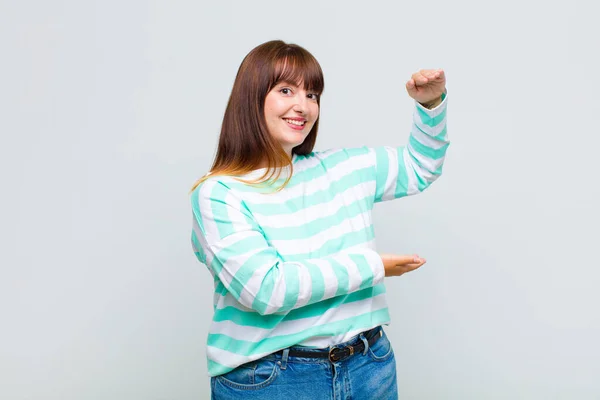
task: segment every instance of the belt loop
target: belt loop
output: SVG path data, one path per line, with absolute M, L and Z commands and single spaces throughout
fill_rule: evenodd
M 287 348 L 282 351 L 282 359 L 280 363 L 281 365 L 281 370 L 285 370 L 287 367 L 288 358 L 289 354 L 289 348 Z
M 364 348 L 363 355 L 366 355 L 369 348 L 369 344 L 367 339 L 365 337 L 363 333 L 361 333 L 359 337 L 361 337 L 360 338 L 364 344 Z

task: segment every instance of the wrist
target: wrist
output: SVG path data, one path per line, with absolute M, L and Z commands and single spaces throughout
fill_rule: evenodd
M 428 109 L 432 109 L 436 107 L 442 103 L 442 96 L 440 96 L 430 101 L 421 103 L 421 101 L 419 104 Z

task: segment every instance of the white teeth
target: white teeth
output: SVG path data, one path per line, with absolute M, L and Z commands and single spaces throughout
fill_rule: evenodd
M 291 124 L 299 126 L 303 126 L 305 123 L 305 121 L 300 121 L 288 119 L 283 119 L 287 122 Z

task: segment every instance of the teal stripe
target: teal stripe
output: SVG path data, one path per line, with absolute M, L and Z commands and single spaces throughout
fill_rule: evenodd
M 385 147 L 380 147 L 376 149 L 376 187 L 375 200 L 376 202 L 381 201 L 383 195 L 386 188 L 385 185 L 389 172 L 389 156 L 387 151 Z
M 434 171 L 432 171 L 427 168 L 416 158 L 414 154 L 409 151 L 409 155 L 411 159 L 411 163 L 412 162 L 418 166 L 419 168 L 429 172 L 435 175 L 440 175 L 442 171 L 443 164 Z M 417 175 L 420 179 L 418 172 Z
M 225 198 L 229 191 L 229 189 L 219 182 L 217 182 L 212 188 L 210 195 L 212 212 L 214 221 L 216 223 L 220 238 L 226 237 L 235 232 L 235 231 L 228 214 L 229 205 L 225 202 Z
M 370 287 L 347 294 L 329 299 L 290 311 L 285 319 L 288 320 L 295 320 L 322 315 L 328 310 L 332 308 L 336 308 L 341 305 L 363 300 L 369 298 L 377 296 L 386 292 L 384 284 L 381 283 L 373 287 Z
M 193 244 L 194 253 L 199 261 L 205 264 L 206 262 L 206 256 L 204 251 L 199 242 L 195 233 L 195 231 L 192 231 L 191 238 L 192 246 Z
M 432 182 L 428 181 L 423 178 L 418 174 L 417 173 L 418 186 L 418 190 L 421 191 L 425 190 L 428 186 L 430 186 Z M 437 176 L 441 175 L 443 166 L 440 166 L 436 171 L 432 172 L 432 174 Z
M 252 309 L 256 310 L 263 315 L 266 311 L 270 300 L 273 294 L 274 287 L 276 282 L 279 277 L 280 273 L 279 269 L 273 268 L 268 274 L 268 279 L 263 279 L 260 285 L 260 291 L 256 295 L 253 301 L 252 305 Z
M 262 228 L 264 233 L 267 238 L 275 238 L 278 240 L 294 240 L 305 239 L 313 237 L 331 227 L 339 225 L 346 220 L 372 210 L 373 206 L 373 197 L 368 195 L 358 200 L 350 205 L 341 208 L 334 214 L 316 219 L 308 224 L 292 227 L 284 227 L 280 228 L 263 226 Z
M 190 197 L 193 214 L 195 218 L 195 220 L 198 224 L 202 232 L 205 232 L 201 215 L 201 212 L 199 206 L 199 192 L 202 185 L 202 184 L 199 186 L 192 192 Z
M 310 337 L 323 336 L 332 336 L 342 334 L 351 329 L 359 328 L 375 325 L 380 325 L 389 322 L 389 313 L 388 308 L 379 310 L 352 317 L 323 325 L 312 327 L 303 331 L 279 336 L 266 339 L 256 342 L 235 339 L 223 334 L 208 334 L 208 346 L 214 347 L 244 356 L 248 356 L 259 353 L 268 353 L 276 351 L 280 349 L 292 346 Z
M 372 286 L 373 282 L 373 273 L 368 261 L 364 255 L 351 255 L 350 257 L 357 267 L 358 270 L 361 277 L 361 282 L 360 289 L 364 289 Z
M 245 286 L 256 270 L 257 269 L 266 265 L 270 265 L 271 267 L 268 274 L 260 285 L 260 291 L 255 296 L 257 300 L 265 304 L 270 298 L 271 294 L 268 290 L 273 288 L 273 285 L 268 282 L 270 279 L 273 283 L 278 280 L 279 270 L 275 266 L 278 259 L 276 252 L 273 248 L 264 248 L 263 250 L 253 255 L 239 268 L 230 284 L 229 290 L 237 301 Z
M 215 293 L 220 294 L 218 295 L 224 296 L 228 293 L 227 289 L 223 283 L 217 278 L 216 277 L 214 278 L 218 281 L 217 282 L 215 289 Z
M 444 157 L 446 153 L 449 143 L 447 143 L 438 149 L 437 150 L 424 145 L 418 141 L 415 137 L 411 135 L 409 141 L 413 149 L 426 157 L 434 160 L 438 160 Z
M 288 264 L 283 270 L 286 288 L 285 293 L 283 304 L 281 308 L 277 311 L 286 311 L 292 309 L 296 303 L 298 298 L 299 292 L 299 272 L 298 270 L 299 266 L 295 264 Z
M 438 135 L 434 136 L 431 133 L 424 130 L 419 127 L 418 125 L 414 124 L 413 127 L 417 130 L 425 135 L 433 138 L 437 140 L 445 142 L 446 140 L 447 130 L 447 126 L 445 125 L 442 129 Z
M 300 320 L 306 318 L 310 318 L 324 314 L 328 310 L 337 308 L 342 305 L 374 297 L 379 295 L 385 293 L 385 285 L 383 283 L 346 295 L 339 296 L 324 300 L 295 309 L 286 314 L 277 314 L 261 315 L 255 312 L 241 310 L 234 307 L 226 307 L 216 310 L 213 319 L 214 322 L 231 321 L 237 325 L 256 327 L 266 329 L 272 329 L 283 321 Z
M 397 149 L 398 157 L 398 163 L 399 167 L 398 170 L 398 174 L 396 182 L 396 187 L 394 197 L 399 198 L 407 195 L 408 189 L 408 174 L 406 170 L 405 162 L 404 157 L 404 147 L 400 147 Z
M 317 302 L 322 299 L 325 293 L 325 281 L 319 267 L 309 262 L 305 261 L 303 264 L 307 269 L 311 277 L 311 295 L 309 303 L 313 303 Z
M 285 261 L 302 261 L 308 259 L 326 257 L 340 252 L 350 247 L 366 243 L 369 241 L 374 239 L 374 233 L 373 226 L 371 225 L 358 231 L 346 234 L 338 238 L 332 239 L 326 242 L 319 249 L 306 253 L 301 253 L 286 255 L 282 255 Z
M 329 261 L 336 276 L 338 284 L 338 287 L 335 296 L 338 296 L 347 294 L 349 290 L 349 274 L 347 268 L 333 258 L 329 260 Z
M 260 214 L 272 216 L 290 214 L 309 207 L 327 203 L 331 201 L 334 196 L 358 185 L 374 180 L 376 175 L 375 166 L 370 166 L 352 172 L 339 180 L 332 182 L 328 188 L 314 193 L 310 195 L 301 194 L 297 197 L 281 203 L 256 203 L 247 201 L 248 206 L 256 214 Z
M 265 240 L 260 236 L 254 235 L 252 236 L 240 237 L 240 240 L 221 250 L 215 254 L 210 267 L 214 271 L 216 275 L 220 274 L 224 264 L 227 260 L 236 258 L 240 256 L 257 250 L 258 249 L 263 249 L 268 250 L 265 245 Z M 248 261 L 245 265 L 249 265 Z M 256 255 L 252 256 L 256 258 Z
M 286 319 L 287 319 L 285 314 L 274 314 L 262 315 L 255 312 L 243 311 L 231 306 L 216 310 L 212 320 L 216 322 L 230 321 L 240 326 L 248 326 L 269 329 L 273 328 Z
M 232 368 L 221 364 L 217 362 L 207 358 L 208 364 L 208 372 L 210 376 L 216 376 L 224 374 L 232 370 Z
M 416 108 L 418 112 L 419 116 L 419 117 L 422 123 L 427 126 L 434 127 L 436 126 L 445 118 L 446 114 L 447 108 L 444 108 L 439 114 L 434 117 L 430 116 L 427 112 L 418 107 Z
M 437 140 L 442 141 L 447 141 L 447 126 L 445 125 L 441 132 L 438 135 L 434 136 L 428 135 L 430 136 Z

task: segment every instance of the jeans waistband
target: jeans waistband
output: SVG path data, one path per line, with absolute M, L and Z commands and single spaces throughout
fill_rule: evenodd
M 373 345 L 383 334 L 381 326 L 378 326 L 360 334 L 346 342 L 332 346 L 329 348 L 309 348 L 297 346 L 282 350 L 273 354 L 294 357 L 312 358 L 321 359 L 327 359 L 332 362 L 337 362 L 350 357 L 355 354 L 364 352 L 368 347 Z

